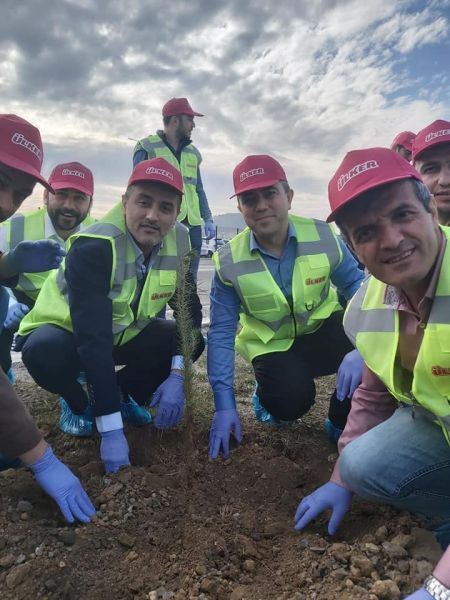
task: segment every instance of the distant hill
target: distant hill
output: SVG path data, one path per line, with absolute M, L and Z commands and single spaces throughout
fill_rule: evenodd
M 245 223 L 240 213 L 225 213 L 227 214 L 218 215 L 214 216 L 214 222 L 218 229 L 218 236 L 227 239 L 229 239 L 238 233 L 238 230 L 241 231 L 245 228 Z

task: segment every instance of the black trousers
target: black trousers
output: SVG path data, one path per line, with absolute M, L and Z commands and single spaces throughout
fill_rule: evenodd
M 138 335 L 125 344 L 112 348 L 112 354 L 115 365 L 124 365 L 122 369 L 116 372 L 117 384 L 126 398 L 128 394 L 139 404 L 147 403 L 156 389 L 170 374 L 172 357 L 177 344 L 177 333 L 175 320 L 154 319 Z M 22 359 L 30 374 L 38 385 L 48 391 L 62 395 L 76 413 L 82 412 L 87 405 L 88 400 L 85 392 L 77 380 L 79 374 L 82 369 L 75 343 L 73 334 L 57 326 L 48 324 L 37 329 L 26 338 L 22 348 Z M 199 331 L 197 344 L 192 359 L 197 360 L 204 348 L 204 340 Z
M 12 343 L 13 345 L 14 332 L 10 330 L 3 327 L 0 336 L 0 366 L 4 372 L 4 374 L 8 372 L 12 364 L 11 353 Z
M 297 419 L 309 411 L 315 401 L 316 391 L 314 377 L 335 374 L 345 354 L 354 349 L 346 336 L 342 326 L 343 312 L 340 311 L 332 314 L 316 332 L 298 337 L 288 351 L 268 353 L 255 358 L 252 362 L 258 387 L 258 395 L 262 406 L 274 416 L 288 421 Z M 330 400 L 330 420 L 338 427 L 345 424 L 350 407 L 350 398 L 342 402 L 337 401 L 334 392 Z

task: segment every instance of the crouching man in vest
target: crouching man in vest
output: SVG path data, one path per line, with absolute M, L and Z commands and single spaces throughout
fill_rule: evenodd
M 96 224 L 69 239 L 69 249 L 65 265 L 47 279 L 34 307 L 22 320 L 19 336 L 27 336 L 22 351 L 23 361 L 37 384 L 51 392 L 62 394 L 73 412 L 94 423 L 101 435 L 101 455 L 106 472 L 114 472 L 129 462 L 128 444 L 123 431 L 122 415 L 131 401 L 139 411 L 133 409 L 131 423 L 138 425 L 149 423 L 151 416 L 141 405 L 147 404 L 153 395 L 152 407 L 157 407 L 155 426 L 161 428 L 173 427 L 181 420 L 184 408 L 183 362 L 178 347 L 176 321 L 155 318 L 166 303 L 173 304 L 177 286 L 177 269 L 190 248 L 187 228 L 176 221 L 181 202 L 182 182 L 180 171 L 161 158 L 142 162 L 134 169 L 121 202 Z M 205 345 L 201 333 L 201 304 L 192 285 L 189 306 L 198 341 L 194 359 L 200 355 Z M 86 374 L 89 399 L 77 378 L 81 369 Z M 115 377 L 115 365 L 125 365 Z
M 44 202 L 45 208 L 26 213 L 15 215 L 0 227 L 0 251 L 5 252 L 13 249 L 24 240 L 55 240 L 64 250 L 67 239 L 73 234 L 94 223 L 94 219 L 89 216 L 93 198 L 94 184 L 92 172 L 79 162 L 58 164 L 53 170 L 48 180 L 54 191 L 44 190 Z M 18 329 L 22 318 L 33 306 L 45 280 L 51 271 L 46 270 L 41 272 L 21 273 L 16 281 L 10 284 L 18 303 L 11 304 L 0 337 L 0 366 L 12 379 L 11 362 L 11 347 L 14 334 Z
M 436 206 L 418 172 L 398 154 L 389 149 L 374 148 L 349 152 L 329 185 L 329 199 L 332 212 L 328 220 L 336 222 L 360 260 L 365 264 L 372 275 L 352 299 L 343 321 L 346 332 L 365 360 L 362 382 L 354 394 L 348 422 L 339 442 L 340 455 L 330 481 L 302 500 L 295 515 L 296 529 L 302 529 L 324 510 L 332 509 L 328 532 L 333 535 L 350 505 L 353 492 L 371 501 L 383 502 L 427 517 L 439 541 L 446 548 L 450 538 L 450 229 L 439 226 Z M 450 598 L 450 550 L 447 550 L 425 587 L 407 598 L 415 599 Z
M 322 221 L 289 215 L 293 194 L 281 165 L 269 156 L 247 156 L 234 170 L 234 187 L 239 209 L 248 227 L 214 255 L 216 268 L 211 293 L 211 323 L 208 335 L 208 375 L 214 394 L 215 412 L 210 433 L 209 455 L 215 459 L 222 448 L 224 456 L 228 456 L 230 432 L 240 441 L 240 420 L 237 412 L 233 387 L 234 371 L 234 348 L 253 366 L 257 385 L 253 400 L 255 414 L 260 421 L 294 421 L 308 411 L 315 402 L 314 377 L 336 373 L 341 361 L 352 348 L 343 331 L 342 322 L 343 311 L 332 284 L 348 300 L 362 284 L 363 276 L 350 252 L 337 238 L 331 227 Z M 344 402 L 338 402 L 334 393 L 330 402 L 329 425 L 335 431 L 343 429 L 349 408 L 349 389 L 344 395 Z M 360 382 L 359 358 L 349 368 Z M 238 320 L 241 328 L 235 339 Z

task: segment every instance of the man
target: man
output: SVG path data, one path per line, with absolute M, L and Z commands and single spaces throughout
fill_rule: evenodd
M 359 258 L 372 274 L 351 301 L 344 319 L 345 332 L 355 344 L 366 364 L 361 384 L 353 395 L 351 412 L 339 443 L 340 456 L 330 481 L 301 501 L 295 517 L 296 528 L 300 530 L 325 509 L 333 509 L 328 531 L 333 535 L 350 505 L 353 491 L 368 500 L 386 502 L 402 510 L 407 510 L 426 516 L 433 524 L 434 532 L 443 546 L 450 542 L 450 376 L 449 353 L 450 310 L 450 231 L 439 227 L 436 207 L 418 172 L 394 152 L 383 147 L 348 152 L 329 185 L 330 214 L 328 221 L 335 221 Z M 434 572 L 435 579 L 427 580 L 425 588 L 410 596 L 415 599 L 450 598 L 450 551 L 447 550 Z M 448 588 L 441 596 L 436 591 L 440 586 Z
M 73 162 L 56 165 L 49 178 L 49 182 L 54 192 L 44 189 L 44 202 L 45 208 L 22 214 L 17 214 L 0 227 L 0 251 L 5 252 L 15 247 L 24 240 L 55 240 L 64 250 L 67 239 L 74 233 L 93 223 L 94 219 L 88 215 L 92 205 L 94 186 L 92 171 L 80 163 Z M 18 328 L 22 318 L 34 304 L 41 288 L 50 271 L 34 273 L 21 273 L 16 283 L 12 288 L 17 302 L 10 306 L 0 338 L 0 364 L 6 374 L 11 367 L 11 349 L 14 333 Z
M 396 136 L 393 141 L 391 145 L 391 149 L 398 153 L 402 156 L 409 162 L 411 162 L 412 155 L 412 151 L 414 140 L 417 135 L 412 132 L 408 131 L 403 131 Z
M 315 398 L 314 377 L 335 373 L 343 358 L 353 348 L 345 336 L 342 326 L 342 310 L 331 282 L 346 299 L 350 298 L 362 283 L 363 275 L 347 248 L 337 238 L 330 226 L 321 221 L 289 215 L 293 194 L 281 165 L 269 155 L 247 156 L 235 169 L 233 176 L 239 209 L 248 227 L 214 255 L 216 268 L 211 293 L 211 323 L 208 335 L 208 374 L 213 391 L 216 410 L 211 427 L 209 451 L 212 458 L 216 458 L 222 448 L 224 456 L 228 456 L 231 430 L 240 442 L 240 423 L 233 390 L 234 368 L 234 347 L 253 367 L 258 386 L 253 399 L 256 416 L 262 421 L 294 421 L 310 410 Z M 330 428 L 343 429 L 350 401 L 339 403 L 333 393 L 329 411 Z M 360 369 L 358 360 L 350 367 L 357 379 Z M 241 329 L 235 340 L 236 328 L 240 319 Z
M 199 264 L 202 241 L 202 232 L 201 223 L 203 218 L 206 238 L 211 240 L 215 235 L 215 228 L 200 174 L 200 166 L 202 159 L 199 150 L 191 143 L 191 135 L 195 125 L 194 116 L 203 117 L 204 115 L 193 110 L 186 98 L 173 98 L 164 105 L 162 110 L 164 130 L 158 130 L 155 135 L 151 135 L 139 141 L 135 147 L 132 165 L 136 166 L 139 162 L 156 157 L 163 157 L 181 171 L 183 178 L 183 187 L 184 193 L 178 220 L 188 227 L 192 249 L 196 252 L 191 260 L 191 271 L 196 281 Z
M 96 511 L 79 481 L 69 469 L 57 459 L 51 448 L 44 440 L 24 405 L 19 399 L 2 371 L 0 370 L 0 461 L 3 467 L 7 467 L 7 458 L 19 457 L 34 473 L 39 484 L 57 503 L 66 519 L 71 523 L 76 519 L 86 523 Z M 43 149 L 39 131 L 32 124 L 17 116 L 1 114 L 0 119 L 0 216 L 2 221 L 12 215 L 32 192 L 37 181 L 51 191 L 52 189 L 40 173 L 43 159 Z M 27 241 L 19 244 L 11 251 L 0 256 L 0 281 L 16 280 L 18 274 L 23 271 L 33 272 L 58 267 L 64 254 L 58 245 L 51 241 Z M 9 296 L 5 289 L 0 287 L 0 325 L 3 321 L 7 310 Z
M 190 249 L 187 229 L 177 221 L 183 187 L 181 173 L 163 158 L 140 162 L 132 173 L 121 203 L 116 204 L 97 224 L 71 237 L 65 266 L 48 277 L 34 307 L 22 320 L 19 335 L 27 337 L 22 349 L 23 360 L 34 380 L 43 388 L 62 395 L 74 413 L 94 421 L 101 436 L 101 456 L 107 473 L 129 464 L 128 444 L 123 431 L 121 400 L 130 397 L 139 405 L 147 404 L 154 392 L 151 408 L 158 405 L 155 426 L 165 428 L 174 426 L 182 419 L 184 408 L 183 365 L 179 350 L 176 321 L 155 318 L 167 302 L 177 308 L 174 304 L 178 278 L 177 269 Z M 205 347 L 201 332 L 201 305 L 192 282 L 188 282 L 191 292 L 188 303 L 197 342 L 193 358 L 197 358 Z M 86 375 L 89 399 L 77 378 L 81 369 Z M 149 423 L 150 415 L 140 407 L 147 419 L 136 424 Z M 125 365 L 116 377 L 115 365 Z
M 450 121 L 437 120 L 418 133 L 413 146 L 413 164 L 420 173 L 425 184 L 434 198 L 438 213 L 439 223 L 446 226 L 450 226 Z

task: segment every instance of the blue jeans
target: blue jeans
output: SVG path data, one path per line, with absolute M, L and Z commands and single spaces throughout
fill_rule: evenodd
M 189 235 L 192 249 L 195 253 L 191 260 L 190 269 L 193 276 L 195 282 L 197 282 L 197 276 L 199 267 L 200 259 L 200 255 L 202 244 L 202 225 L 197 225 L 195 226 L 189 226 Z
M 368 500 L 382 502 L 424 516 L 426 524 L 432 530 L 443 547 L 450 543 L 450 447 L 445 438 L 440 427 L 432 421 L 430 413 L 422 409 L 416 409 L 414 418 L 410 407 L 400 407 L 390 418 L 349 443 L 344 449 L 339 460 L 341 478 L 356 494 Z

